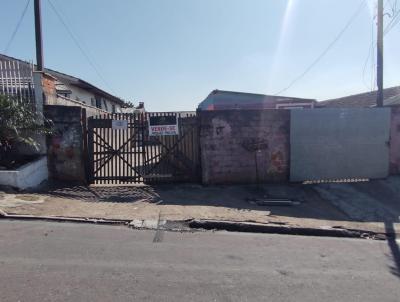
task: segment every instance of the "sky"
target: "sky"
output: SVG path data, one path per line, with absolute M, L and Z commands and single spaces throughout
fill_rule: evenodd
M 280 95 L 309 98 L 323 100 L 372 90 L 374 79 L 375 52 L 371 51 L 376 35 L 375 21 L 376 0 L 112 0 L 42 0 L 42 18 L 45 67 L 76 76 L 128 101 L 136 103 L 143 101 L 148 111 L 166 111 L 193 110 L 214 89 L 238 91 L 273 95 L 283 90 L 310 66 L 344 28 L 363 2 L 364 6 L 351 24 L 312 69 Z M 8 50 L 7 55 L 35 62 L 35 50 L 33 0 L 30 0 L 28 10 Z M 384 36 L 384 86 L 388 87 L 400 85 L 400 23 Z M 0 52 L 3 54 L 28 0 L 0 0 L 0 21 Z M 397 0 L 385 0 L 385 24 L 390 22 L 391 9 Z M 52 3 L 67 25 L 67 30 L 48 2 Z M 75 37 L 76 44 L 69 33 Z

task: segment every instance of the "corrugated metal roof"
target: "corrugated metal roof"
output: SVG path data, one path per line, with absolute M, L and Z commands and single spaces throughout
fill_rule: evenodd
M 384 106 L 396 106 L 400 105 L 400 95 L 396 95 L 396 96 L 391 97 L 385 100 L 384 101 Z
M 376 105 L 377 91 L 370 92 L 362 93 L 339 98 L 322 101 L 317 103 L 317 107 L 334 108 L 351 108 L 368 107 L 372 107 Z M 390 98 L 397 96 L 400 96 L 400 86 L 393 87 L 384 89 L 384 99 L 385 101 Z
M 293 97 L 278 96 L 250 93 L 229 91 L 219 90 L 214 90 L 208 95 L 206 99 L 199 104 L 198 108 L 201 110 L 226 109 L 258 109 L 275 108 L 275 105 L 279 103 L 312 103 L 316 101 L 312 99 L 295 98 Z

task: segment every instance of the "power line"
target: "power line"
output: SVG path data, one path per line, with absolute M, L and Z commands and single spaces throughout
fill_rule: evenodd
M 363 65 L 362 78 L 363 81 L 367 88 L 368 89 L 372 91 L 375 87 L 374 82 L 374 73 L 375 65 L 373 57 L 374 59 L 374 48 L 376 44 L 374 36 L 375 26 L 375 22 L 374 22 L 377 16 L 375 13 L 372 17 L 371 28 L 371 42 L 368 51 L 367 56 Z M 370 57 L 371 59 L 371 82 L 369 87 L 365 82 L 365 75 L 368 63 L 370 59 Z M 385 8 L 389 3 L 389 0 L 387 0 L 384 5 Z M 372 59 L 371 57 L 371 53 L 372 55 Z
M 372 90 L 373 84 L 370 86 L 369 85 L 365 83 L 365 76 L 367 68 L 368 63 L 371 57 L 371 53 L 372 53 L 372 57 L 374 56 L 374 47 L 375 43 L 374 34 L 374 22 L 372 22 L 371 40 L 371 44 L 370 44 L 367 56 L 363 65 L 362 79 L 364 83 L 367 88 Z M 372 60 L 371 58 L 371 68 L 373 68 L 374 64 L 373 58 Z M 372 79 L 371 78 L 371 81 L 372 83 Z M 372 78 L 372 76 L 370 77 Z
M 113 90 L 110 85 L 101 74 L 99 70 L 91 59 L 87 53 L 80 44 L 78 40 L 73 33 L 63 18 L 54 5 L 51 1 L 52 0 L 47 0 L 50 5 L 51 8 L 57 16 L 67 31 L 71 38 L 74 42 L 83 55 L 94 70 L 99 77 L 108 87 L 115 95 L 115 93 Z
M 384 32 L 385 36 L 387 34 L 399 23 L 400 19 L 400 10 L 396 11 L 388 25 L 386 27 Z
M 391 14 L 387 13 L 391 19 L 391 20 L 386 26 L 384 30 L 384 35 L 385 35 L 391 31 L 393 27 L 397 25 L 400 20 L 400 9 L 397 9 L 398 0 L 394 0 L 396 1 L 391 5 Z
M 384 36 L 386 36 L 392 29 L 395 26 L 399 23 L 400 19 L 400 10 L 397 9 L 397 6 L 398 0 L 395 0 L 395 1 L 391 6 L 392 15 L 388 14 L 391 18 L 391 20 L 386 26 L 384 30 Z M 376 46 L 376 43 L 374 38 L 372 38 L 371 44 L 370 44 L 367 56 L 363 66 L 362 78 L 365 82 L 365 78 L 366 68 L 370 59 L 372 53 L 371 65 L 373 75 L 376 64 L 375 66 L 374 59 L 374 50 Z M 371 75 L 371 91 L 375 89 L 375 77 Z M 388 0 L 387 0 L 384 7 L 386 8 L 390 1 Z M 372 19 L 375 20 L 376 16 L 375 14 Z M 374 27 L 374 22 L 372 22 L 372 26 Z
M 288 90 L 289 89 L 296 83 L 300 80 L 322 59 L 341 37 L 350 26 L 353 23 L 364 7 L 365 5 L 365 1 L 362 1 L 359 6 L 355 12 L 351 17 L 344 27 L 333 40 L 323 51 L 303 72 L 289 83 L 289 85 L 284 88 L 276 93 L 275 95 L 278 95 Z
M 394 21 L 391 27 L 387 33 L 388 33 L 396 26 L 400 23 L 400 14 L 399 16 L 396 20 L 395 23 Z
M 4 52 L 6 55 L 17 33 L 24 18 L 30 3 L 30 0 L 28 0 L 25 6 L 13 32 L 8 42 L 6 47 L 5 48 Z

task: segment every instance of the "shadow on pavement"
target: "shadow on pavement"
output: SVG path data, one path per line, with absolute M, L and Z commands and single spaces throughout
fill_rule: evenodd
M 392 222 L 385 222 L 385 229 L 387 233 L 390 233 L 394 235 L 388 237 L 387 240 L 388 246 L 390 250 L 393 263 L 393 265 L 389 267 L 392 274 L 400 278 L 400 250 L 399 246 L 397 242 L 397 238 L 395 230 Z
M 360 183 L 340 183 L 305 185 L 299 184 L 263 184 L 258 186 L 254 185 L 223 185 L 205 186 L 197 184 L 170 184 L 119 186 L 85 186 L 78 184 L 59 182 L 50 183 L 35 192 L 50 196 L 92 202 L 131 203 L 140 202 L 147 202 L 165 205 L 192 206 L 205 206 L 224 207 L 243 210 L 269 211 L 270 215 L 327 220 L 366 222 L 382 222 L 391 221 L 395 223 L 399 221 L 400 211 L 400 177 L 395 176 L 387 179 Z M 282 198 L 297 201 L 299 205 L 285 206 L 258 205 L 254 202 L 255 198 L 263 200 L 269 198 Z
M 52 197 L 78 200 L 89 202 L 132 203 L 141 202 L 156 203 L 162 205 L 193 206 L 204 206 L 223 207 L 241 210 L 253 210 L 269 212 L 271 215 L 329 220 L 349 220 L 345 214 L 329 203 L 322 200 L 317 192 L 310 187 L 297 184 L 278 184 L 257 186 L 253 185 L 234 185 L 203 186 L 196 184 L 171 184 L 124 186 L 85 186 L 78 184 L 54 183 L 48 184 L 36 192 Z M 254 203 L 254 199 L 268 198 L 286 198 L 300 202 L 298 206 L 261 206 Z
M 54 183 L 37 192 L 49 196 L 95 203 L 130 203 L 134 204 L 140 202 L 155 203 L 161 205 L 225 207 L 242 211 L 248 211 L 255 210 L 260 212 L 265 211 L 268 217 L 278 216 L 282 218 L 288 217 L 322 220 L 383 223 L 387 234 L 394 234 L 387 241 L 393 263 L 390 269 L 393 274 L 400 277 L 400 252 L 395 233 L 396 226 L 399 222 L 400 210 L 400 176 L 394 176 L 387 179 L 360 183 L 339 183 L 307 185 L 297 184 L 264 184 L 259 186 L 253 185 L 226 185 L 204 186 L 196 184 L 175 184 L 99 187 L 101 186 L 84 186 L 76 184 Z M 284 198 L 300 202 L 294 206 L 261 206 L 253 203 L 252 200 L 265 198 Z
M 85 186 L 80 184 L 68 183 L 52 182 L 37 190 L 36 190 L 31 193 L 37 193 L 44 194 L 51 197 L 56 197 L 60 198 L 78 200 L 88 202 L 100 202 L 123 203 L 133 203 L 138 201 L 153 202 L 159 201 L 159 197 L 152 187 L 148 186 L 108 186 L 104 187 L 90 186 Z

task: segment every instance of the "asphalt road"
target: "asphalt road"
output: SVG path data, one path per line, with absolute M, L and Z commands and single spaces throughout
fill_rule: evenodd
M 0 301 L 39 301 L 235 301 L 400 301 L 400 279 L 387 242 L 356 239 L 306 237 L 283 235 L 249 234 L 217 232 L 195 233 L 158 233 L 151 231 L 137 231 L 125 227 L 39 222 L 8 221 L 3 219 L 0 223 Z

